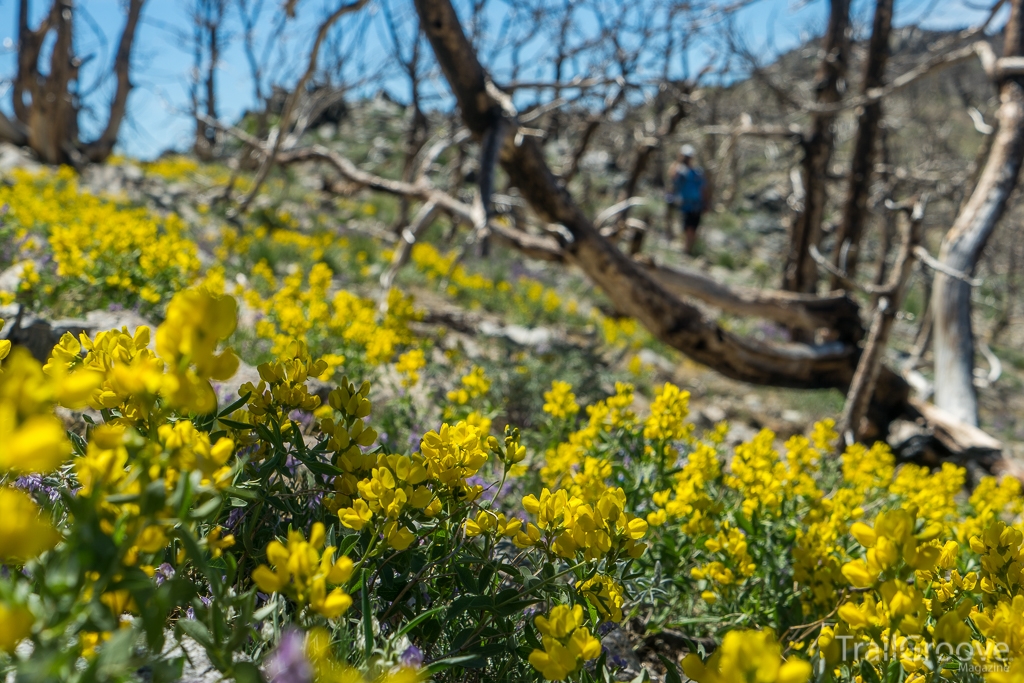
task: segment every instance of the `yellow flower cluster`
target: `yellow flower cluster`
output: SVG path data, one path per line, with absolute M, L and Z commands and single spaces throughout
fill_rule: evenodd
M 423 350 L 419 349 L 413 349 L 400 355 L 395 366 L 396 371 L 402 376 L 402 386 L 407 387 L 414 386 L 420 379 L 419 371 L 427 364 Z
M 543 397 L 545 401 L 543 411 L 558 420 L 565 420 L 572 419 L 579 411 L 579 406 L 576 402 L 576 397 L 572 390 L 572 385 L 565 381 L 555 380 L 552 384 L 551 390 L 544 392 Z
M 143 164 L 143 170 L 148 174 L 152 174 L 173 181 L 189 178 L 199 172 L 200 167 L 197 161 L 187 156 L 174 154 L 161 156 L 159 159 Z M 120 159 L 112 159 L 109 163 L 117 163 Z
M 261 564 L 253 571 L 252 578 L 259 588 L 266 593 L 282 593 L 302 608 L 308 605 L 312 610 L 329 619 L 334 619 L 342 615 L 352 605 L 352 598 L 339 586 L 348 582 L 353 572 L 353 562 L 346 555 L 334 560 L 335 547 L 325 547 L 326 534 L 324 524 L 316 523 L 312 528 L 308 541 L 299 530 L 290 530 L 286 545 L 275 540 L 268 545 L 266 551 L 267 559 L 271 566 Z M 327 586 L 335 586 L 329 592 Z
M 354 439 L 343 423 L 331 424 L 339 448 L 347 441 L 352 444 L 335 460 L 344 473 L 335 479 L 337 493 L 332 504 L 336 506 L 341 523 L 348 528 L 360 530 L 372 522 L 381 524 L 381 531 L 388 546 L 403 551 L 415 540 L 415 534 L 408 527 L 410 512 L 418 510 L 425 520 L 437 516 L 445 504 L 455 505 L 474 501 L 482 491 L 482 485 L 469 485 L 466 480 L 476 474 L 489 457 L 481 447 L 481 437 L 476 428 L 464 421 L 451 426 L 444 423 L 439 431 L 432 431 L 424 435 L 419 452 L 410 456 L 380 454 L 376 456 L 363 454 L 358 449 L 358 435 Z
M 643 435 L 646 440 L 657 442 L 667 442 L 684 441 L 690 438 L 693 431 L 693 425 L 684 422 L 689 413 L 689 392 L 681 390 L 676 386 L 670 383 L 665 383 L 656 393 L 655 398 L 650 407 L 650 416 L 645 420 Z
M 81 288 L 103 292 L 123 301 L 126 294 L 152 304 L 158 303 L 190 283 L 199 270 L 198 248 L 186 235 L 186 225 L 174 213 L 161 220 L 143 208 L 136 208 L 80 191 L 74 170 L 62 168 L 55 173 L 14 170 L 14 183 L 0 187 L 0 204 L 11 207 L 8 219 L 13 226 L 15 243 L 20 244 L 22 255 L 27 258 L 42 258 L 42 245 L 31 236 L 36 235 L 46 240 L 55 266 L 56 285 L 79 288 L 71 297 L 81 299 Z M 25 272 L 25 282 L 31 284 L 33 273 Z
M 960 549 L 954 540 L 942 541 L 944 525 L 927 515 L 919 516 L 915 504 L 878 513 L 872 526 L 859 522 L 851 525 L 850 532 L 866 550 L 865 557 L 844 564 L 841 571 L 851 585 L 862 592 L 859 599 L 846 602 L 839 607 L 840 624 L 825 637 L 850 636 L 853 640 L 849 647 L 866 646 L 866 659 L 883 667 L 882 655 L 894 647 L 903 671 L 922 683 L 929 678 L 936 662 L 942 667 L 954 653 L 960 654 L 963 646 L 970 645 L 975 656 L 990 657 L 996 643 L 1010 644 L 1013 640 L 996 640 L 1004 634 L 992 630 L 1004 611 L 1000 606 L 1010 604 L 1014 556 L 1022 538 L 1020 533 L 996 523 L 985 532 L 984 538 L 972 537 L 971 548 L 982 556 L 982 580 L 973 571 L 962 576 L 958 568 Z M 972 595 L 979 586 L 990 598 L 991 612 L 978 612 Z M 972 618 L 979 631 L 989 639 L 987 643 L 977 642 L 968 620 Z M 834 663 L 835 643 L 823 643 L 831 648 Z M 944 643 L 950 648 L 945 654 L 938 647 Z
M 389 294 L 387 311 L 381 318 L 375 302 L 342 289 L 330 295 L 333 275 L 329 267 L 322 262 L 314 265 L 306 278 L 302 270 L 296 270 L 279 282 L 266 262 L 260 262 L 253 270 L 254 279 L 261 281 L 271 294 L 264 298 L 255 287 L 245 290 L 243 296 L 247 304 L 264 316 L 256 325 L 257 335 L 272 341 L 274 355 L 282 355 L 293 341 L 301 339 L 312 346 L 326 340 L 341 341 L 365 356 L 366 362 L 373 366 L 392 361 L 399 346 L 412 344 L 413 338 L 407 323 L 417 317 L 410 299 L 394 289 Z M 324 356 L 331 372 L 324 375 L 324 379 L 347 360 L 344 355 Z
M 257 368 L 260 378 L 258 384 L 246 383 L 238 390 L 239 396 L 248 396 L 247 402 L 249 411 L 257 422 L 287 422 L 287 416 L 293 410 L 312 412 L 321 406 L 321 398 L 310 392 L 306 383 L 309 378 L 321 376 L 328 364 L 321 359 L 314 361 L 310 355 L 306 344 L 301 341 L 292 341 L 278 360 L 261 364 Z
M 525 524 L 518 518 L 507 518 L 503 513 L 483 510 L 478 513 L 476 517 L 467 519 L 464 525 L 466 536 L 470 538 L 487 534 L 511 540 L 517 547 L 523 549 L 533 547 L 541 538 L 540 530 L 533 524 Z
M 841 572 L 841 566 L 847 558 L 842 544 L 848 533 L 850 523 L 863 515 L 863 497 L 853 489 L 842 487 L 831 496 L 817 500 L 808 513 L 806 526 L 796 530 L 796 542 L 792 552 L 794 565 L 794 579 L 807 589 L 802 596 L 805 613 L 809 613 L 816 608 L 828 611 L 833 607 L 836 594 L 846 582 Z
M 721 476 L 721 463 L 715 448 L 709 444 L 701 443 L 689 454 L 685 465 L 674 475 L 675 483 L 674 488 L 656 492 L 651 500 L 659 509 L 649 514 L 647 520 L 653 526 L 660 526 L 670 520 L 682 520 L 682 531 L 689 536 L 694 537 L 710 532 L 713 524 L 712 516 L 716 510 L 716 506 L 707 490 L 708 484 L 719 480 Z
M 580 581 L 576 582 L 576 588 L 580 593 L 598 612 L 602 619 L 617 623 L 622 621 L 623 616 L 622 609 L 624 602 L 624 594 L 623 587 L 611 577 L 601 574 L 597 574 L 586 581 Z
M 631 410 L 634 398 L 632 384 L 616 383 L 616 394 L 587 407 L 588 421 L 584 427 L 570 434 L 566 441 L 547 451 L 545 463 L 540 472 L 542 481 L 550 488 L 568 486 L 571 494 L 593 502 L 605 488 L 604 480 L 611 472 L 611 464 L 604 459 L 595 456 L 592 451 L 600 437 L 620 429 L 632 429 L 636 422 L 636 417 Z
M 682 663 L 685 675 L 698 683 L 806 683 L 812 675 L 812 666 L 805 661 L 795 658 L 783 661 L 781 649 L 771 631 L 757 631 L 737 629 L 727 633 L 719 646 L 707 661 L 702 661 L 698 654 L 687 654 Z
M 553 608 L 547 616 L 540 615 L 535 618 L 534 623 L 541 636 L 543 650 L 534 649 L 529 656 L 529 663 L 548 680 L 561 681 L 578 671 L 585 662 L 597 658 L 601 653 L 601 644 L 584 625 L 583 607 L 579 605 L 572 606 L 558 605 Z
M 78 340 L 66 333 L 53 351 L 46 368 L 47 372 L 58 375 L 81 368 L 97 375 L 99 387 L 89 396 L 89 405 L 96 409 L 115 409 L 126 423 L 137 425 L 149 418 L 159 399 L 170 406 L 198 413 L 208 413 L 216 407 L 216 398 L 209 380 L 225 380 L 236 372 L 239 360 L 230 350 L 217 351 L 218 344 L 233 333 L 236 322 L 235 303 L 231 297 L 213 295 L 202 289 L 184 291 L 174 296 L 168 307 L 166 321 L 157 329 L 155 354 L 149 349 L 150 329 L 142 325 L 131 336 L 126 329 L 99 332 L 93 340 L 83 333 Z
M 905 500 L 908 504 L 916 506 L 923 516 L 932 521 L 940 523 L 950 523 L 957 512 L 956 496 L 963 490 L 966 475 L 965 470 L 950 463 L 944 463 L 936 473 L 930 473 L 927 468 L 912 464 L 907 464 L 900 468 L 889 487 L 889 491 Z
M 1004 477 L 1000 480 L 993 477 L 983 477 L 969 497 L 969 505 L 973 513 L 967 516 L 956 529 L 957 536 L 960 541 L 966 543 L 971 537 L 980 535 L 996 521 L 1002 519 L 1017 519 L 1024 511 L 1024 500 L 1020 481 L 1013 477 Z
M 45 374 L 37 361 L 25 349 L 16 349 L 5 359 L 0 382 L 0 477 L 54 471 L 71 453 L 71 447 L 60 421 L 52 412 L 61 392 L 61 383 Z M 58 541 L 58 535 L 47 520 L 43 519 L 37 506 L 30 496 L 22 491 L 0 485 L 0 561 L 25 561 L 52 547 Z
M 372 683 L 417 683 L 426 680 L 424 673 L 413 668 L 402 666 L 375 677 L 367 678 L 355 668 L 342 661 L 337 660 L 332 651 L 332 640 L 330 632 L 326 628 L 318 627 L 309 631 L 306 637 L 305 654 L 312 668 L 311 680 L 317 683 Z
M 468 373 L 460 378 L 460 386 L 448 392 L 447 395 L 448 400 L 458 405 L 462 406 L 467 404 L 472 400 L 479 398 L 487 394 L 490 389 L 490 381 L 487 377 L 482 367 L 474 365 Z
M 700 581 L 707 581 L 716 589 L 702 591 L 702 598 L 709 603 L 718 600 L 717 592 L 742 583 L 755 573 L 756 567 L 748 551 L 747 539 L 743 532 L 726 522 L 722 526 L 717 535 L 705 541 L 704 546 L 708 551 L 724 557 L 726 563 L 717 560 L 704 565 L 694 567 L 691 571 L 691 576 Z
M 621 556 L 636 558 L 643 554 L 647 546 L 639 541 L 647 534 L 648 523 L 626 511 L 626 497 L 622 488 L 606 489 L 592 506 L 562 489 L 552 492 L 545 487 L 539 498 L 531 494 L 522 499 L 523 508 L 536 519 L 535 524 L 528 524 L 526 534 L 532 538 L 536 534 L 531 532 L 534 525 L 544 536 L 536 540 L 534 545 L 542 545 L 561 558 L 574 559 L 579 555 L 585 560 L 594 561 L 606 558 L 610 561 Z
M 1020 530 L 1007 526 L 1001 521 L 995 521 L 979 536 L 970 538 L 970 546 L 979 556 L 982 569 L 980 587 L 989 597 L 989 601 L 1001 598 L 1012 598 L 1024 593 L 1024 537 Z
M 725 481 L 728 486 L 740 492 L 744 497 L 742 508 L 743 513 L 749 517 L 758 512 L 769 514 L 776 512 L 782 503 L 784 491 L 778 484 L 786 478 L 786 467 L 773 446 L 776 434 L 764 428 L 754 438 L 751 442 L 738 445 L 730 465 L 730 474 L 726 476 Z

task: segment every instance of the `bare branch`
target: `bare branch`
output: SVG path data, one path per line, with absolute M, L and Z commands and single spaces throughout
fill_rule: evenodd
M 110 108 L 107 125 L 98 139 L 85 147 L 85 155 L 92 161 L 101 161 L 109 156 L 117 140 L 120 127 L 126 113 L 127 101 L 132 86 L 129 75 L 132 48 L 144 0 L 131 0 L 125 27 L 122 32 L 115 59 L 114 68 L 117 84 L 114 96 Z
M 963 272 L 951 267 L 932 256 L 925 247 L 918 245 L 914 250 L 914 255 L 923 263 L 929 267 L 950 277 L 964 282 L 972 287 L 980 287 L 984 282 L 979 278 L 974 278 Z
M 913 269 L 913 252 L 922 237 L 924 208 L 927 198 L 922 198 L 914 208 L 912 214 L 906 222 L 903 239 L 892 270 L 886 285 L 887 292 L 878 298 L 870 330 L 847 394 L 847 399 L 839 423 L 839 430 L 844 436 L 848 444 L 865 435 L 866 430 L 862 424 L 867 412 L 881 368 L 881 357 L 885 349 L 896 315 L 902 304 L 908 280 Z
M 263 159 L 249 191 L 239 204 L 238 209 L 239 214 L 245 212 L 258 192 L 273 166 L 280 150 L 283 138 L 291 121 L 293 111 L 307 84 L 316 70 L 320 49 L 329 31 L 336 21 L 347 14 L 360 10 L 370 0 L 356 0 L 352 3 L 341 5 L 320 24 L 311 50 L 306 68 L 286 101 L 278 124 L 270 134 L 271 150 Z M 294 12 L 294 6 L 290 11 Z

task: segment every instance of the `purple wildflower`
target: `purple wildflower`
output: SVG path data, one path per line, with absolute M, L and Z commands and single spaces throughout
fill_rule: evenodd
M 266 665 L 267 680 L 271 683 L 311 683 L 313 679 L 313 669 L 305 654 L 304 647 L 304 636 L 301 631 L 292 628 L 284 631 L 277 647 L 269 656 Z
M 165 562 L 156 568 L 154 576 L 157 587 L 158 586 L 162 585 L 165 581 L 175 577 L 175 570 L 173 566 Z
M 240 507 L 236 507 L 231 510 L 226 521 L 226 526 L 233 531 L 240 523 L 246 512 L 246 508 Z
M 15 487 L 23 490 L 29 493 L 41 493 L 46 496 L 52 502 L 56 501 L 60 496 L 60 492 L 56 487 L 46 484 L 42 475 L 37 473 L 33 473 L 18 478 L 14 483 Z
M 424 659 L 423 653 L 419 648 L 414 645 L 411 645 L 404 650 L 400 657 L 400 660 L 403 666 L 411 668 L 418 668 L 422 666 Z

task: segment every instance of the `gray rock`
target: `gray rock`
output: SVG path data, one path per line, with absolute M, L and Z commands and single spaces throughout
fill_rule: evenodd
M 42 166 L 31 154 L 27 149 L 15 146 L 9 143 L 4 142 L 0 144 L 0 175 L 5 175 L 16 169 L 23 169 L 31 171 L 39 170 Z
M 0 272 L 0 291 L 5 292 L 16 292 L 21 282 L 21 276 L 24 269 L 23 263 L 19 262 Z
M 745 226 L 747 230 L 760 234 L 784 233 L 787 229 L 777 219 L 769 215 L 763 214 L 756 214 L 748 219 Z
M 720 407 L 712 405 L 702 407 L 699 411 L 707 421 L 713 425 L 723 421 L 727 418 L 726 412 Z
M 485 319 L 479 323 L 479 331 L 483 334 L 489 336 L 503 336 L 517 344 L 530 347 L 542 351 L 549 348 L 554 334 L 546 328 L 529 328 L 518 325 L 501 326 Z
M 664 372 L 670 373 L 675 371 L 676 365 L 670 360 L 652 350 L 644 348 L 640 350 L 637 355 L 639 356 L 640 360 L 643 365 L 656 368 Z
M 781 415 L 782 419 L 788 422 L 798 424 L 803 424 L 806 420 L 804 414 L 795 410 L 787 410 L 782 411 Z
M 17 307 L 5 307 L 0 313 L 0 317 L 6 318 L 6 323 L 0 334 L 0 338 L 8 339 L 15 345 L 27 348 L 42 363 L 48 359 L 52 349 L 65 333 L 70 333 L 76 337 L 83 332 L 92 336 L 101 331 L 126 327 L 131 334 L 140 326 L 147 325 L 155 333 L 155 326 L 132 310 L 110 311 L 91 311 L 83 318 L 50 320 L 29 312 L 22 312 L 19 316 Z M 154 342 L 155 337 L 151 336 L 150 344 Z

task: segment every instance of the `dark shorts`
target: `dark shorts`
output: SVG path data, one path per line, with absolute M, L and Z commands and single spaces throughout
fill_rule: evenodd
M 701 212 L 689 212 L 685 211 L 682 212 L 683 220 L 683 229 L 689 231 L 696 231 L 699 226 L 701 218 Z

